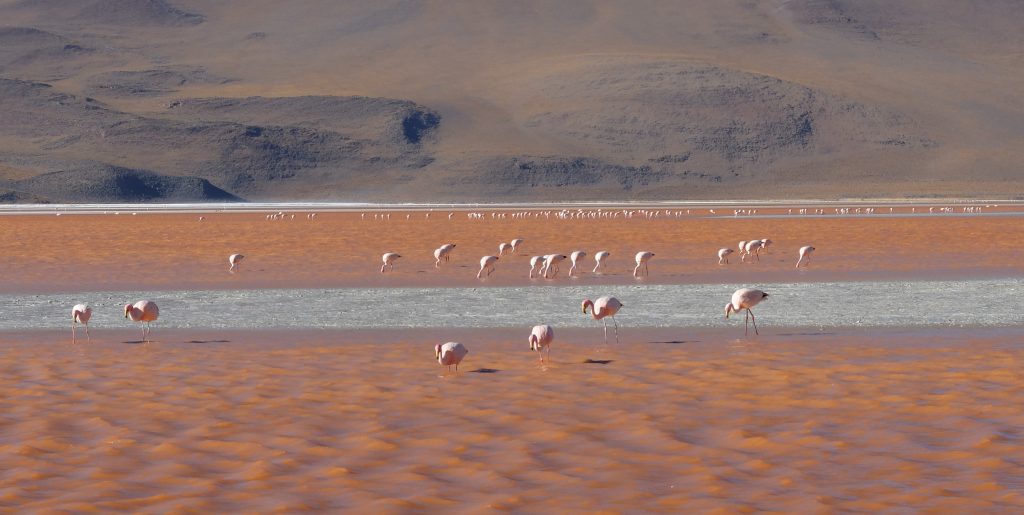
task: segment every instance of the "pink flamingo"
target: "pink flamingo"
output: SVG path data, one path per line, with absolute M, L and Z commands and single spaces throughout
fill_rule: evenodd
M 615 332 L 616 342 L 618 343 L 619 339 L 617 322 L 614 317 L 623 306 L 617 298 L 609 296 L 603 296 L 594 301 L 587 299 L 582 302 L 583 314 L 587 314 L 588 306 L 591 310 L 594 320 L 602 320 L 604 324 L 604 329 L 605 343 L 607 343 L 607 324 L 606 317 L 610 317 L 613 321 Z
M 531 333 L 529 337 L 530 349 L 539 352 L 539 358 L 542 363 L 546 360 L 544 356 L 546 350 L 547 357 L 547 361 L 550 362 L 550 346 L 554 338 L 554 333 L 553 328 L 549 325 L 537 325 L 532 328 Z
M 723 248 L 718 250 L 719 263 L 720 265 L 725 264 L 729 264 L 728 257 L 731 254 L 735 252 L 731 249 L 727 248 Z
M 508 251 L 512 249 L 511 245 L 508 243 L 503 242 L 499 244 L 499 256 L 503 255 Z
M 443 345 L 439 344 L 435 346 L 435 357 L 441 366 L 446 366 L 449 372 L 453 364 L 458 372 L 458 366 L 469 352 L 467 348 L 462 344 L 457 342 L 448 342 Z
M 809 263 L 810 254 L 816 250 L 813 246 L 804 246 L 799 249 L 799 258 L 796 264 L 796 268 L 800 268 L 802 261 L 803 263 L 806 258 L 806 262 Z
M 543 267 L 545 256 L 534 256 L 530 258 L 530 267 L 529 277 L 531 280 L 534 276 L 534 273 L 538 268 L 539 265 L 543 271 Z
M 523 239 L 519 238 L 511 240 L 510 244 L 511 248 L 511 252 L 514 254 L 518 252 L 519 247 L 521 246 L 524 241 Z
M 735 291 L 731 298 L 731 302 L 726 305 L 725 309 L 726 319 L 733 312 L 746 311 L 745 326 L 745 337 L 748 333 L 748 323 L 752 321 L 755 329 L 755 334 L 759 334 L 756 325 L 756 320 L 750 308 L 752 308 L 770 295 L 758 289 L 746 288 Z
M 233 273 L 238 267 L 242 261 L 246 257 L 241 254 L 231 254 L 228 259 L 230 266 L 228 271 Z
M 567 258 L 567 256 L 559 254 L 550 254 L 545 257 L 544 263 L 541 269 L 541 275 L 546 278 L 556 278 L 559 271 L 559 264 Z M 553 275 L 548 275 L 553 271 Z
M 741 256 L 741 261 L 745 261 L 746 257 L 756 257 L 759 262 L 759 255 L 762 244 L 762 240 L 751 240 L 746 243 L 744 250 L 745 252 L 743 256 Z
M 78 304 L 72 307 L 72 325 L 73 343 L 76 343 L 76 335 L 75 330 L 76 324 L 80 323 L 84 325 L 86 330 L 88 340 L 91 341 L 91 336 L 89 333 L 88 323 L 92 314 L 91 308 L 85 304 Z
M 595 266 L 591 273 L 597 273 L 599 269 L 604 262 L 610 256 L 610 252 L 606 251 L 600 251 L 594 254 L 595 262 Z
M 484 278 L 483 273 L 486 269 L 488 276 L 495 271 L 495 263 L 500 259 L 499 256 L 495 256 L 491 255 L 482 257 L 480 261 L 480 269 L 476 277 L 479 279 Z
M 648 265 L 647 264 L 650 259 L 656 255 L 652 252 L 643 251 L 636 254 L 635 258 L 636 266 L 633 273 L 634 277 L 638 277 L 642 268 L 644 275 L 649 275 Z
M 451 251 L 455 248 L 456 244 L 445 244 L 435 250 L 433 254 L 435 258 L 435 267 L 438 269 L 442 260 L 446 262 L 450 261 L 450 255 Z
M 392 271 L 393 271 L 394 267 L 394 263 L 397 259 L 402 257 L 401 255 L 393 252 L 389 252 L 382 255 L 382 266 L 380 270 L 380 273 L 384 274 L 386 269 Z
M 158 306 L 154 302 L 147 300 L 137 301 L 134 305 L 128 304 L 124 305 L 125 318 L 129 318 L 134 322 L 143 322 L 143 341 L 148 341 L 148 338 L 151 333 L 151 323 L 159 318 L 159 311 Z
M 761 248 L 765 251 L 766 255 L 768 252 L 768 247 L 773 244 L 773 241 L 770 239 L 765 238 L 765 239 L 760 240 L 762 245 L 761 244 Z
M 578 251 L 574 251 L 570 254 L 571 266 L 569 272 L 569 276 L 572 277 L 573 276 L 578 264 L 588 255 L 585 251 L 580 250 Z

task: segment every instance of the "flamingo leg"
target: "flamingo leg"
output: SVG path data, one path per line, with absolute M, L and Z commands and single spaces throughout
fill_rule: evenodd
M 91 337 L 88 324 L 85 324 L 84 323 L 87 334 L 87 341 L 91 342 Z
M 615 332 L 616 342 L 618 345 L 619 341 L 619 335 L 617 322 L 614 316 L 612 316 Z
M 635 268 L 633 274 L 634 277 L 638 277 L 638 272 L 640 267 L 639 263 Z
M 607 322 L 606 320 L 602 320 L 602 321 L 604 325 L 604 336 L 605 344 L 607 344 Z
M 748 309 L 745 315 L 745 336 L 749 335 L 748 334 L 749 326 L 749 313 L 750 315 L 749 309 Z
M 759 335 L 759 333 L 756 326 L 756 319 L 754 315 L 750 309 L 748 307 L 747 311 L 749 314 L 753 323 L 756 335 Z
M 72 325 L 73 342 L 71 343 L 76 343 L 75 323 L 73 320 Z

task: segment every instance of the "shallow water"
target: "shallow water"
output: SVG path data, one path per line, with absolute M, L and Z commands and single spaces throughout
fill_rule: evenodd
M 544 322 L 559 327 L 590 327 L 599 323 L 581 313 L 581 300 L 611 294 L 625 305 L 616 318 L 622 326 L 714 328 L 741 325 L 742 319 L 724 319 L 724 307 L 734 290 L 745 285 L 687 285 L 553 286 L 474 288 L 370 288 L 144 292 L 102 292 L 67 294 L 0 295 L 0 329 L 36 329 L 68 327 L 71 306 L 85 301 L 93 307 L 92 327 L 131 327 L 123 317 L 123 303 L 146 298 L 157 302 L 162 312 L 156 327 L 230 329 L 269 328 L 420 328 L 453 327 L 518 327 Z M 969 326 L 988 327 L 1018 325 L 1022 322 L 1018 301 L 1024 288 L 1023 279 L 951 281 L 787 283 L 758 285 L 771 296 L 754 310 L 761 327 L 888 327 Z

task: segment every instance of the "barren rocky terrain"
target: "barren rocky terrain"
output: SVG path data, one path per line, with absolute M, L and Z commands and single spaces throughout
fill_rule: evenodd
M 0 0 L 0 201 L 343 200 L 420 201 L 974 196 L 1019 197 L 1024 191 L 1024 7 L 1019 0 L 696 0 L 689 2 L 582 0 L 478 1 L 384 0 L 373 2 L 234 0 Z

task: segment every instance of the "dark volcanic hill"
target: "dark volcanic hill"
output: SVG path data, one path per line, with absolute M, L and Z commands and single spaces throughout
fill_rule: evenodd
M 1024 190 L 1024 101 L 1024 11 L 1019 0 L 698 0 L 691 2 L 580 0 L 524 0 L 520 2 L 385 0 L 374 2 L 305 1 L 294 3 L 193 0 L 0 0 L 0 201 L 40 200 L 285 199 L 439 201 L 559 199 L 644 199 L 888 196 L 1020 196 Z

